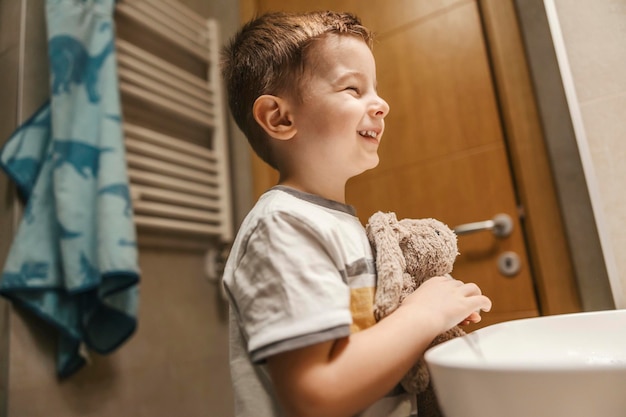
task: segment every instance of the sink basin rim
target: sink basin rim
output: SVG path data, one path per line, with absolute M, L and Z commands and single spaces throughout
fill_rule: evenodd
M 626 310 L 606 310 L 600 311 L 554 315 L 514 320 L 496 324 L 479 329 L 462 337 L 445 342 L 428 350 L 425 354 L 425 359 L 429 367 L 444 367 L 448 369 L 467 370 L 495 373 L 504 372 L 545 373 L 590 372 L 609 373 L 626 371 L 626 349 L 616 357 L 609 357 L 604 346 L 596 347 L 594 352 L 588 345 L 577 349 L 569 347 L 567 352 L 559 351 L 560 347 L 530 356 L 525 352 L 521 352 L 520 356 L 507 352 L 495 352 L 505 357 L 493 357 L 493 348 L 488 345 L 492 342 L 501 342 L 507 333 L 519 333 L 525 330 L 533 331 L 539 328 L 545 332 L 552 325 L 556 324 L 565 331 L 561 334 L 550 334 L 549 337 L 565 337 L 584 339 L 585 334 L 577 326 L 587 323 L 591 325 L 600 323 L 609 325 L 613 322 L 625 325 L 620 329 L 614 327 L 615 333 L 622 329 L 622 343 L 626 348 Z M 531 348 L 541 349 L 540 340 L 533 344 L 532 339 L 528 341 Z M 603 331 L 595 326 L 587 331 L 597 333 Z M 610 337 L 609 332 L 601 333 L 602 337 Z

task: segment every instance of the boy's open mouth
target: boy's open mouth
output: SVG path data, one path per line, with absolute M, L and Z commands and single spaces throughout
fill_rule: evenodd
M 377 132 L 370 130 L 366 130 L 368 131 L 360 131 L 358 132 L 361 136 L 374 138 L 375 139 L 377 138 L 378 134 Z

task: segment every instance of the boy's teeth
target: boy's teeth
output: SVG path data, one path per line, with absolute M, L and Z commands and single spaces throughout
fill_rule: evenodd
M 368 136 L 374 138 L 378 137 L 377 136 L 377 133 L 374 131 L 360 131 L 359 133 L 363 136 Z

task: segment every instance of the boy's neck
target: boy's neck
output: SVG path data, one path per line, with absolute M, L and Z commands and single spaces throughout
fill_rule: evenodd
M 345 196 L 345 184 L 341 185 L 336 183 L 325 183 L 322 181 L 300 181 L 288 178 L 286 179 L 281 178 L 278 184 L 311 194 L 317 195 L 326 199 L 335 201 L 346 205 Z

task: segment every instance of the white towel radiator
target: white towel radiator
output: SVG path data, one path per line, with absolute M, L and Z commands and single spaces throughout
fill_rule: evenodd
M 211 19 L 205 19 L 178 2 L 169 0 L 120 0 L 116 6 L 117 48 L 118 70 L 122 102 L 124 131 L 135 223 L 139 231 L 140 243 L 158 235 L 156 241 L 205 246 L 210 242 L 229 243 L 232 239 L 232 199 L 230 189 L 224 102 L 219 71 L 218 23 Z

